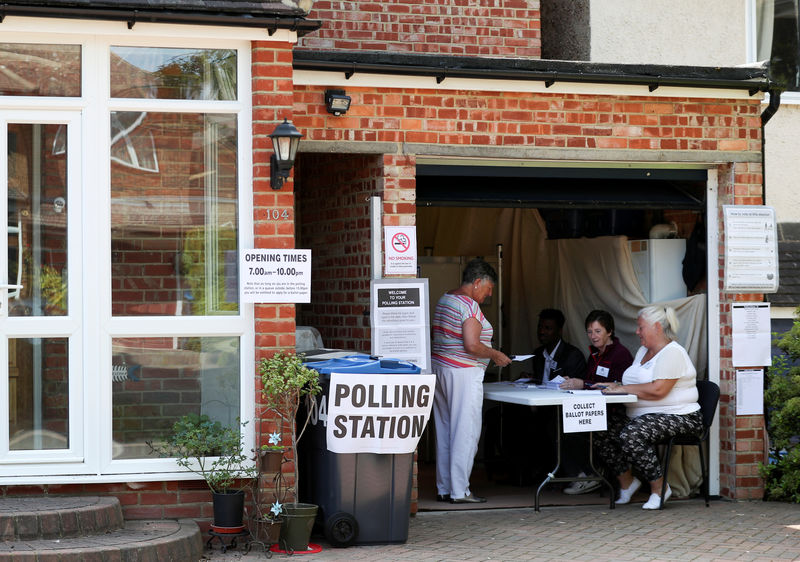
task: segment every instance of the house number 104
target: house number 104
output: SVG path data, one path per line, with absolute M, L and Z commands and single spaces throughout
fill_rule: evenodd
M 275 220 L 284 219 L 289 219 L 290 217 L 289 211 L 286 209 L 267 209 L 267 219 Z

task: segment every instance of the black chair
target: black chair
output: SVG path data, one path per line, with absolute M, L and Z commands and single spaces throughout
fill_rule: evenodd
M 707 439 L 718 403 L 720 392 L 719 386 L 713 382 L 699 379 L 696 383 L 698 392 L 698 399 L 703 419 L 703 430 L 701 435 L 680 434 L 664 440 L 658 444 L 666 446 L 663 462 L 663 481 L 661 493 L 661 500 L 659 509 L 663 509 L 665 492 L 667 487 L 667 478 L 672 448 L 673 445 L 696 445 L 699 451 L 702 475 L 702 481 L 701 486 L 707 508 L 710 499 L 707 467 L 703 452 L 703 444 Z

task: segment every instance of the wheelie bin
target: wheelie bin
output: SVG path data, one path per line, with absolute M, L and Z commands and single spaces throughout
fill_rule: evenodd
M 300 501 L 319 505 L 317 521 L 331 545 L 341 547 L 357 544 L 405 543 L 408 537 L 413 466 L 413 454 L 335 453 L 327 450 L 325 414 L 327 410 L 331 373 L 420 374 L 420 368 L 412 363 L 393 359 L 381 359 L 365 355 L 357 354 L 323 361 L 307 362 L 307 366 L 319 372 L 322 389 L 305 433 L 298 443 Z M 305 421 L 305 404 L 299 415 L 300 420 Z

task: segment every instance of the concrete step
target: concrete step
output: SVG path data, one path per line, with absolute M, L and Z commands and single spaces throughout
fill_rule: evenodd
M 0 559 L 11 558 L 16 562 L 195 562 L 201 560 L 204 546 L 199 528 L 192 519 L 173 520 L 127 521 L 123 528 L 98 535 L 62 539 L 15 541 L 0 542 Z
M 117 497 L 84 497 L 30 496 L 0 499 L 0 560 L 9 558 L 24 562 L 193 562 L 201 559 L 204 546 L 199 527 L 192 519 L 124 521 Z
M 29 497 L 9 497 L 0 499 L 0 540 L 7 541 L 45 539 L 57 539 L 84 536 L 112 531 L 123 528 L 124 522 L 121 507 L 118 499 L 112 496 L 108 497 L 85 496 L 85 497 L 31 496 Z

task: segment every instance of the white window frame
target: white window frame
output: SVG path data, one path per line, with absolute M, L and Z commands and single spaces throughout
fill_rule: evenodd
M 80 112 L 83 138 L 76 156 L 82 170 L 83 215 L 93 220 L 70 222 L 83 229 L 84 251 L 98 257 L 83 264 L 82 310 L 84 321 L 82 354 L 83 366 L 75 374 L 109 372 L 109 376 L 87 379 L 76 412 L 84 417 L 84 457 L 57 469 L 50 464 L 15 465 L 13 476 L 0 469 L 0 485 L 41 483 L 143 481 L 197 479 L 170 459 L 112 459 L 112 389 L 110 372 L 113 338 L 129 336 L 194 336 L 198 337 L 235 336 L 240 337 L 240 418 L 249 421 L 243 432 L 245 451 L 255 447 L 255 385 L 254 308 L 253 304 L 241 303 L 239 314 L 234 316 L 184 317 L 125 317 L 111 317 L 110 148 L 110 111 L 158 111 L 202 113 L 227 113 L 237 115 L 239 248 L 253 248 L 251 40 L 295 42 L 297 35 L 281 29 L 271 37 L 262 29 L 154 24 L 139 24 L 127 31 L 125 23 L 6 17 L 2 42 L 63 44 L 80 44 L 82 48 L 82 96 L 77 98 L 31 97 L 0 97 L 0 107 L 27 110 L 72 110 Z M 114 99 L 109 98 L 109 48 L 114 45 L 191 48 L 224 48 L 237 50 L 237 101 Z M 0 360 L 7 359 L 7 349 L 0 351 Z
M 752 63 L 759 62 L 757 59 L 757 17 L 756 0 L 746 0 L 746 46 L 747 62 Z M 800 91 L 785 91 L 781 93 L 780 99 L 781 103 L 794 104 L 800 104 Z M 769 94 L 764 94 L 763 104 L 769 104 Z

